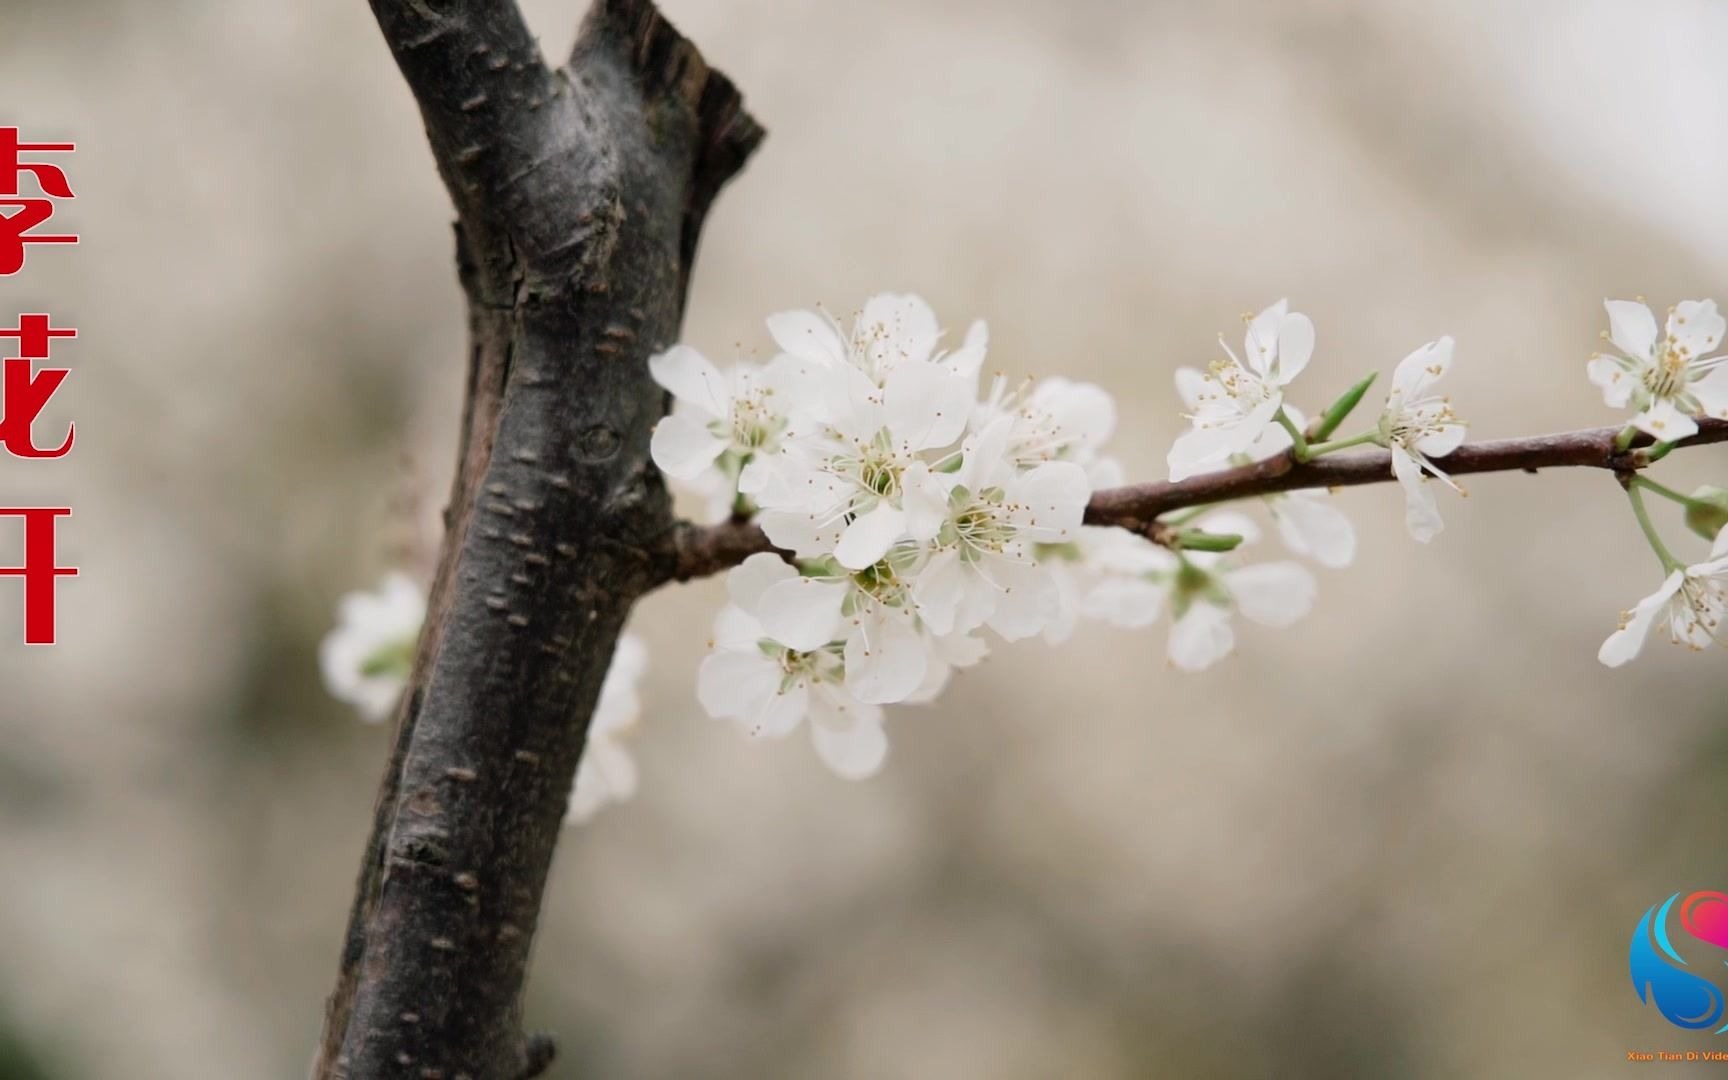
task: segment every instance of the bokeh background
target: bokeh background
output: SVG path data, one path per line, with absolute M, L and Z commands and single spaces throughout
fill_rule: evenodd
M 1010 645 L 933 707 L 896 713 L 890 768 L 865 785 L 834 780 L 802 740 L 756 745 L 699 712 L 692 686 L 719 583 L 672 589 L 643 603 L 633 624 L 652 646 L 638 799 L 565 836 L 539 938 L 528 1019 L 563 1036 L 556 1076 L 911 1078 L 1619 1075 L 1628 1049 L 1725 1047 L 1670 1027 L 1632 995 L 1624 947 L 1643 908 L 1677 890 L 1721 887 L 1728 830 L 1728 664 L 1664 646 L 1613 674 L 1593 658 L 1620 609 L 1656 585 L 1656 567 L 1608 476 L 1479 477 L 1428 548 L 1404 536 L 1396 488 L 1344 492 L 1363 539 L 1355 568 L 1322 574 L 1317 610 L 1294 632 L 1244 628 L 1237 657 L 1196 678 L 1166 668 L 1162 633 L 1087 628 L 1066 649 Z M 305 1074 L 389 735 L 322 694 L 314 654 L 341 591 L 369 584 L 403 554 L 412 500 L 434 513 L 450 470 L 464 348 L 446 205 L 410 99 L 362 2 L 0 0 L 0 118 L 38 137 L 75 137 L 77 250 L 39 250 L 0 290 L 0 313 L 46 309 L 81 330 L 51 422 L 78 421 L 77 451 L 60 463 L 0 462 L 0 498 L 71 503 L 63 551 L 84 573 L 63 589 L 62 646 L 25 650 L 15 584 L 0 592 L 0 1077 L 220 1080 Z M 1288 294 L 1320 327 L 1309 406 L 1443 332 L 1460 342 L 1452 395 L 1481 438 L 1613 422 L 1582 372 L 1610 296 L 1728 297 L 1728 8 L 1706 0 L 1188 3 L 664 0 L 667 13 L 742 87 L 772 136 L 709 220 L 686 337 L 719 358 L 766 351 L 763 314 L 819 301 L 845 311 L 880 289 L 921 291 L 951 326 L 989 319 L 993 368 L 1094 379 L 1116 392 L 1123 421 L 1114 445 L 1135 476 L 1154 477 L 1179 426 L 1170 370 L 1207 361 L 1238 315 Z M 551 54 L 568 48 L 582 0 L 529 0 L 526 10 Z M 1677 487 L 1725 477 L 1728 452 L 1678 454 L 1661 471 Z

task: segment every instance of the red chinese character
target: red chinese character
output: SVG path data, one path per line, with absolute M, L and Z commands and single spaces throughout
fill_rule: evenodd
M 0 403 L 4 404 L 0 417 L 0 446 L 15 457 L 26 459 L 51 459 L 65 456 L 73 446 L 76 424 L 69 423 L 65 439 L 59 447 L 52 450 L 36 446 L 33 440 L 33 425 L 54 393 L 69 374 L 69 369 L 45 368 L 33 374 L 31 360 L 23 358 L 7 358 L 0 373 Z
M 10 337 L 19 340 L 19 356 L 29 359 L 48 359 L 51 340 L 57 338 L 75 338 L 77 333 L 76 328 L 52 327 L 49 315 L 40 313 L 27 313 L 18 316 L 18 326 L 10 328 L 0 327 L 0 338 Z
M 47 221 L 52 216 L 54 205 L 48 198 L 10 199 L 0 198 L 0 207 L 19 207 L 12 214 L 0 216 L 0 276 L 8 276 L 19 271 L 24 263 L 25 244 L 34 243 L 77 244 L 79 238 L 74 234 L 46 234 L 26 235 L 30 229 Z
M 24 163 L 20 161 L 20 152 L 74 152 L 75 143 L 20 143 L 17 127 L 0 127 L 0 196 L 15 196 L 19 194 L 19 177 L 24 172 L 33 173 L 43 193 L 49 196 L 61 198 L 75 197 L 62 170 L 56 166 L 38 163 Z
M 19 567 L 0 567 L 0 576 L 22 576 L 24 585 L 24 624 L 26 644 L 55 644 L 55 598 L 57 577 L 78 575 L 77 568 L 57 566 L 55 555 L 55 521 L 59 517 L 72 515 L 71 508 L 0 508 L 0 516 L 16 516 L 24 518 L 25 536 L 24 564 Z

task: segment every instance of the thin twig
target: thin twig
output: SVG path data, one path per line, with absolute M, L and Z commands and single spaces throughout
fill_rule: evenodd
M 1389 451 L 1331 454 L 1307 463 L 1298 463 L 1288 454 L 1248 465 L 1199 476 L 1180 482 L 1156 481 L 1102 490 L 1093 495 L 1084 518 L 1087 524 L 1122 527 L 1145 534 L 1153 528 L 1159 516 L 1186 508 L 1301 489 L 1346 487 L 1392 481 Z M 1512 471 L 1534 472 L 1558 467 L 1590 467 L 1621 473 L 1643 467 L 1639 448 L 1619 451 L 1614 444 L 1620 427 L 1606 427 L 1549 435 L 1466 444 L 1438 462 L 1451 475 Z M 663 546 L 661 563 L 666 581 L 685 581 L 724 571 L 756 553 L 777 551 L 757 525 L 731 521 L 708 527 L 679 523 Z M 1728 442 L 1728 420 L 1703 419 L 1695 436 L 1675 443 L 1676 448 Z

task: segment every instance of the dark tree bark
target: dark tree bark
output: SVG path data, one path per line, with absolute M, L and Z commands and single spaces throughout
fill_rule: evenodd
M 446 517 L 447 535 L 393 751 L 380 791 L 314 1077 L 514 1080 L 539 1074 L 551 1060 L 551 1040 L 521 1033 L 521 999 L 531 940 L 590 714 L 622 625 L 634 601 L 662 577 L 657 564 L 673 527 L 667 495 L 647 456 L 650 432 L 666 401 L 647 373 L 645 357 L 676 340 L 700 225 L 714 197 L 763 137 L 732 86 L 644 0 L 596 0 L 565 67 L 547 67 L 512 0 L 371 0 L 376 17 L 420 108 L 437 164 L 456 207 L 458 264 L 469 307 L 471 365 L 457 472 Z

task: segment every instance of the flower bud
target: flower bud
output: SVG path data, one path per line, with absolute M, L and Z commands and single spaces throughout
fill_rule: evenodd
M 1236 534 L 1220 534 L 1210 533 L 1197 529 L 1184 529 L 1176 531 L 1173 538 L 1177 547 L 1186 550 L 1213 552 L 1227 552 L 1233 550 L 1243 542 L 1243 536 Z
M 1686 525 L 1707 540 L 1713 540 L 1728 524 L 1728 490 L 1718 486 L 1705 485 L 1694 491 L 1687 506 L 1685 517 Z
M 1341 395 L 1326 411 L 1307 436 L 1312 441 L 1322 441 L 1329 437 L 1342 423 L 1360 402 L 1365 394 L 1377 377 L 1377 371 L 1370 373 Z

